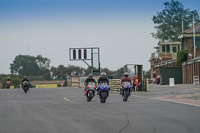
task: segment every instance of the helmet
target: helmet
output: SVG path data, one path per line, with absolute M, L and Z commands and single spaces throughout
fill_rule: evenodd
M 7 77 L 7 79 L 10 79 L 10 77 Z
M 24 76 L 24 79 L 27 79 L 27 76 Z
M 137 78 L 137 75 L 135 75 L 134 78 Z
M 94 77 L 92 76 L 94 75 L 90 74 L 89 73 L 88 78 L 92 79 Z
M 126 71 L 124 74 L 125 77 L 128 77 L 129 75 L 128 71 L 127 73 Z
M 106 73 L 104 72 L 102 72 L 101 75 L 102 78 L 106 78 Z

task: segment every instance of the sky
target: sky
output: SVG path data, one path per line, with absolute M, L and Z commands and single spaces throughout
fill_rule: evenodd
M 88 66 L 82 61 L 69 61 L 69 48 L 99 47 L 100 51 L 100 60 L 102 68 L 107 68 L 111 70 L 116 70 L 127 64 L 142 64 L 145 71 L 150 69 L 150 64 L 149 60 L 152 53 L 156 51 L 153 48 L 158 45 L 158 41 L 152 37 L 151 33 L 155 31 L 152 17 L 164 9 L 163 3 L 170 0 L 90 0 L 0 0 L 0 73 L 9 74 L 10 72 L 10 65 L 18 54 L 36 56 L 41 55 L 50 59 L 51 61 L 50 65 L 56 67 L 61 64 L 65 66 L 72 65 L 80 66 L 86 68 Z M 191 10 L 196 10 L 200 13 L 200 0 L 180 0 L 185 7 Z

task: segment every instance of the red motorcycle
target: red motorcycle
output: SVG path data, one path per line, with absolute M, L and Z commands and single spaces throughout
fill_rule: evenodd
M 7 81 L 6 84 L 6 88 L 9 89 L 11 85 L 11 81 Z

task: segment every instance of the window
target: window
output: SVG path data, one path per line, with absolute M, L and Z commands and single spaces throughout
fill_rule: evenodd
M 178 45 L 178 51 L 180 51 L 180 45 Z
M 170 53 L 170 45 L 166 45 L 166 52 L 169 53 Z
M 175 53 L 177 52 L 176 47 L 172 47 L 172 52 Z
M 162 45 L 162 51 L 164 54 L 165 50 L 165 45 Z
M 200 48 L 200 37 L 195 37 L 195 44 L 197 48 Z M 194 45 L 194 44 L 193 43 L 193 45 Z

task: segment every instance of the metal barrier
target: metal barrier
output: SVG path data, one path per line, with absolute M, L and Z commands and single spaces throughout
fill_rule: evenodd
M 120 89 L 120 79 L 111 79 L 109 80 L 110 82 L 110 87 L 111 91 L 119 91 Z
M 141 91 L 148 91 L 149 89 L 149 79 L 147 77 L 145 80 L 144 78 L 143 85 L 143 90 Z

